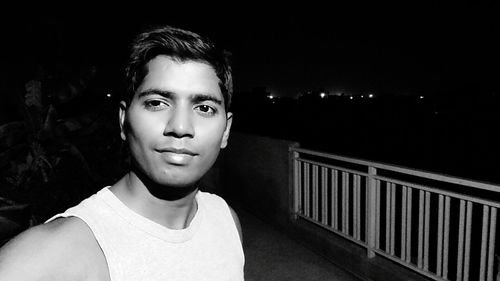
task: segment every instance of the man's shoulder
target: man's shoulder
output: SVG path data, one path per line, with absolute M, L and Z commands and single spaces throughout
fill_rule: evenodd
M 216 202 L 225 209 L 226 209 L 226 205 L 230 213 L 235 225 L 239 235 L 241 241 L 243 241 L 243 238 L 241 224 L 238 216 L 236 212 L 224 198 L 216 194 L 205 192 L 201 192 L 200 190 L 199 195 L 204 196 L 205 200 L 211 200 L 212 202 Z
M 75 217 L 60 218 L 45 224 L 38 225 L 27 230 L 15 237 L 5 245 L 0 251 L 0 275 L 5 276 L 12 276 L 14 281 L 20 276 L 26 277 L 26 280 L 45 280 L 41 276 L 48 278 L 57 276 L 78 279 L 86 273 L 86 269 L 90 266 L 86 261 L 92 262 L 98 260 L 101 253 L 98 245 L 93 236 L 91 231 L 83 221 Z M 32 274 L 33 279 L 30 279 Z

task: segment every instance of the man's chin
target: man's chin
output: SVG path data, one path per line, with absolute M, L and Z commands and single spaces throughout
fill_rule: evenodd
M 159 185 L 166 187 L 183 189 L 188 188 L 189 188 L 196 185 L 199 179 L 197 177 L 193 177 L 192 175 L 187 176 L 179 175 L 173 177 L 170 175 L 161 174 L 157 177 L 154 177 L 154 181 Z M 193 178 L 197 178 L 194 181 Z
M 197 184 L 196 186 L 197 181 L 193 181 L 193 175 L 187 176 L 178 175 L 175 177 L 171 177 L 171 175 L 160 173 L 147 174 L 143 173 L 141 169 L 135 169 L 135 173 L 140 179 L 152 195 L 158 198 L 168 200 L 175 200 L 183 198 L 191 193 L 196 190 Z

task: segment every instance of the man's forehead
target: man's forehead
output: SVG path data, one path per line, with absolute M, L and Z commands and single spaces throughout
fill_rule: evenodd
M 165 69 L 174 67 L 181 68 L 185 68 L 192 65 L 196 65 L 197 67 L 206 69 L 209 72 L 211 72 L 218 78 L 216 71 L 213 65 L 204 60 L 192 59 L 183 59 L 166 55 L 157 55 L 148 61 L 145 66 L 148 73 L 151 69 L 151 68 L 155 67 L 159 65 Z
M 197 61 L 187 61 L 183 62 L 177 61 L 165 56 L 158 56 L 148 62 L 146 75 L 138 89 L 140 92 L 150 88 L 155 88 L 175 92 L 190 91 L 194 93 L 208 93 L 221 94 L 220 80 L 211 66 L 206 63 Z

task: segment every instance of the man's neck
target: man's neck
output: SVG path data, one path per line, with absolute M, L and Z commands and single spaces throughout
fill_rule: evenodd
M 179 190 L 172 191 L 172 188 L 163 186 L 147 186 L 132 170 L 114 185 L 110 189 L 125 205 L 137 213 L 159 224 L 171 229 L 182 229 L 188 227 L 197 211 L 196 193 L 199 189 L 186 187 L 184 196 L 178 196 Z

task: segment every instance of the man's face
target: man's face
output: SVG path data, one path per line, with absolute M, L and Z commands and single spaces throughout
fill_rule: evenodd
M 219 80 L 213 68 L 207 64 L 193 61 L 177 62 L 166 56 L 159 56 L 147 63 L 148 73 L 137 90 L 128 107 L 122 102 L 120 109 L 121 136 L 128 141 L 132 158 L 140 170 L 154 182 L 166 186 L 180 187 L 192 185 L 203 176 L 214 163 L 221 148 L 226 146 L 231 124 L 231 113 L 226 113 L 222 94 L 219 85 Z

